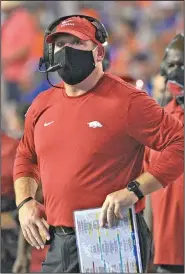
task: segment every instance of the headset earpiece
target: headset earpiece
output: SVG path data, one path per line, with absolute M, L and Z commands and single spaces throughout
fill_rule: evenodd
M 96 39 L 102 43 L 102 45 L 105 41 L 105 38 L 103 37 L 103 33 L 101 32 L 102 31 L 97 29 L 96 34 Z

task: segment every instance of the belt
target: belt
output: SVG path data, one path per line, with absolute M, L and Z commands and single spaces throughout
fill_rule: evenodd
M 70 234 L 75 234 L 75 228 L 72 227 L 58 226 L 57 227 L 53 227 L 53 228 L 55 232 L 65 234 L 65 235 Z

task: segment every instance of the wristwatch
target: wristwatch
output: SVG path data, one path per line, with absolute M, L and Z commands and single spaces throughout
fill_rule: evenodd
M 132 181 L 128 183 L 127 188 L 128 190 L 134 192 L 135 194 L 138 198 L 140 201 L 143 197 L 144 199 L 144 196 L 142 192 L 139 188 L 140 184 L 136 181 Z

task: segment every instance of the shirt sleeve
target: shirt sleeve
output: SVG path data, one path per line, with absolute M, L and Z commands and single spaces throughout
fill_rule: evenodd
M 150 148 L 146 147 L 145 146 L 145 152 L 144 154 L 143 167 L 145 173 L 149 168 L 150 164 L 150 152 L 151 152 Z
M 129 135 L 136 139 L 140 143 L 154 150 L 162 152 L 161 153 L 155 165 L 151 167 L 149 167 L 148 172 L 152 174 L 164 187 L 173 182 L 183 173 L 184 165 L 184 145 L 183 124 L 175 117 L 170 114 L 166 113 L 155 101 L 144 92 L 133 92 L 131 96 L 130 105 L 129 103 L 127 122 L 128 120 L 128 131 Z
M 14 181 L 21 177 L 30 177 L 34 179 L 38 183 L 40 182 L 40 178 L 37 160 L 37 156 L 35 151 L 34 136 L 34 114 L 33 103 L 32 105 L 28 110 L 26 114 L 25 123 L 24 134 L 19 144 L 16 155 L 14 165 L 14 170 L 13 174 L 14 178 Z

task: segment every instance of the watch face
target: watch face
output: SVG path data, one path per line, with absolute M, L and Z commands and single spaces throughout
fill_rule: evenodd
M 140 184 L 136 181 L 131 181 L 133 182 L 129 182 L 127 186 L 127 189 L 130 191 L 134 192 L 138 198 L 139 200 L 143 198 L 144 196 L 142 192 L 140 191 L 139 186 Z
M 130 187 L 128 188 L 133 188 L 135 186 L 135 182 L 129 182 L 128 186 Z
M 139 186 L 139 183 L 138 183 L 134 181 L 130 182 L 129 181 L 128 188 L 130 190 L 134 189 Z

